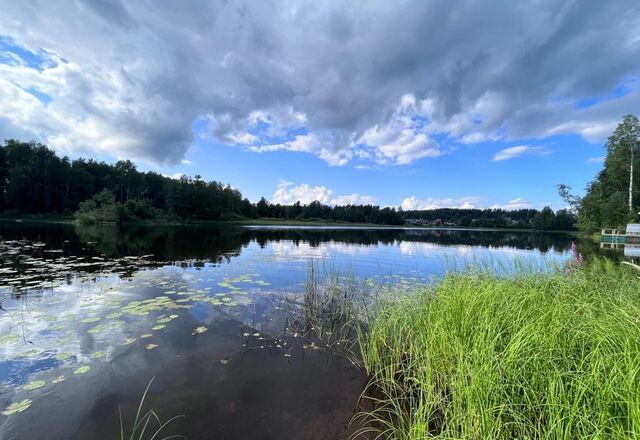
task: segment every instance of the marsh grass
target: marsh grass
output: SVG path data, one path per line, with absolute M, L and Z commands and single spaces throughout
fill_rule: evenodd
M 502 277 L 488 270 L 470 270 L 451 273 L 432 285 L 382 304 L 366 327 L 358 335 L 362 363 L 369 379 L 355 422 L 360 427 L 353 437 L 388 439 L 640 439 L 640 282 L 636 272 L 603 260 L 595 260 L 582 269 L 569 271 L 558 268 L 541 273 L 524 270 Z
M 186 439 L 186 437 L 179 435 L 162 436 L 162 433 L 173 421 L 184 416 L 174 416 L 164 423 L 153 409 L 143 411 L 144 403 L 150 388 L 155 378 L 151 378 L 144 392 L 140 402 L 130 430 L 127 434 L 124 425 L 124 420 L 119 407 L 119 440 L 157 440 Z

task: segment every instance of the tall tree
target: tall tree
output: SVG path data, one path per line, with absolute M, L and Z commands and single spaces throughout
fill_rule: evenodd
M 622 121 L 608 139 L 606 145 L 606 156 L 603 169 L 599 172 L 597 176 L 587 187 L 586 195 L 579 202 L 578 222 L 580 229 L 586 232 L 593 232 L 604 227 L 620 227 L 637 218 L 638 204 L 634 197 L 634 193 L 637 186 L 637 176 L 634 172 L 640 162 L 640 155 L 636 154 L 640 143 L 640 123 L 637 117 L 633 115 L 625 115 Z

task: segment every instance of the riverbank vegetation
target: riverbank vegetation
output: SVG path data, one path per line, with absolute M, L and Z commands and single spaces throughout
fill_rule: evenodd
M 637 195 L 640 176 L 638 171 L 640 164 L 640 122 L 635 115 L 626 115 L 609 138 L 605 144 L 606 154 L 603 161 L 603 167 L 594 180 L 587 185 L 585 197 L 579 197 L 570 193 L 571 187 L 564 185 L 559 186 L 560 194 L 571 207 L 573 212 L 577 214 L 577 223 L 580 230 L 588 235 L 598 232 L 604 228 L 624 228 L 627 223 L 637 221 L 639 217 L 640 201 Z
M 362 427 L 356 434 L 357 438 L 433 439 L 567 439 L 590 438 L 624 439 L 640 438 L 640 280 L 632 270 L 598 259 L 587 264 L 578 257 L 565 266 L 545 273 L 523 273 L 501 277 L 486 271 L 474 270 L 448 274 L 439 282 L 383 305 L 359 338 L 363 364 L 369 379 L 355 424 Z
M 404 212 L 395 208 L 370 205 L 329 206 L 316 201 L 306 204 L 283 205 L 271 203 L 264 198 L 256 203 L 251 202 L 238 190 L 218 182 L 202 180 L 201 176 L 173 178 L 153 172 L 142 172 L 130 161 L 119 161 L 113 164 L 82 158 L 73 160 L 58 156 L 45 145 L 9 140 L 0 149 L 0 215 L 7 217 L 42 215 L 76 216 L 81 222 L 92 223 L 146 222 L 177 223 L 196 221 L 240 221 L 250 219 L 267 219 L 274 222 L 302 221 L 309 222 L 396 225 L 421 223 L 426 226 L 463 226 L 552 230 L 573 228 L 574 219 L 563 210 L 554 213 L 549 207 L 542 210 L 526 209 L 511 211 L 499 209 L 442 209 Z

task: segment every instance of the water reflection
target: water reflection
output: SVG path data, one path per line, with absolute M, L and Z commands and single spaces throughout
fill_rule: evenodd
M 572 237 L 561 234 L 432 230 L 220 228 L 208 227 L 126 228 L 0 223 L 0 269 L 0 413 L 0 432 L 3 438 L 116 438 L 119 405 L 127 415 L 135 411 L 140 393 L 152 375 L 159 379 L 147 402 L 165 415 L 185 414 L 189 417 L 174 427 L 191 438 L 342 438 L 365 378 L 348 360 L 319 349 L 301 330 L 309 326 L 291 319 L 288 298 L 302 293 L 310 258 L 364 280 L 370 286 L 391 283 L 407 284 L 423 282 L 444 271 L 442 256 L 509 262 L 516 258 L 559 261 L 567 257 Z

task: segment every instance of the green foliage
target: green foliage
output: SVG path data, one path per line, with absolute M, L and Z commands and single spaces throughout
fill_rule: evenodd
M 608 140 L 605 147 L 607 151 L 604 167 L 593 181 L 588 185 L 585 197 L 580 201 L 578 213 L 578 224 L 580 229 L 587 233 L 592 233 L 602 228 L 625 226 L 628 222 L 636 219 L 640 205 L 635 195 L 638 190 L 638 174 L 640 174 L 640 154 L 634 154 L 640 145 L 640 123 L 637 117 L 633 115 L 626 115 Z M 630 167 L 632 155 L 634 167 L 637 171 L 634 175 L 634 201 L 631 211 L 628 205 L 630 177 Z
M 254 219 L 258 218 L 311 221 L 367 223 L 387 225 L 403 225 L 406 219 L 438 220 L 456 226 L 531 228 L 538 210 L 526 209 L 517 211 L 444 209 L 425 211 L 401 211 L 394 208 L 364 205 L 329 206 L 317 201 L 304 205 L 298 202 L 292 205 L 273 204 L 264 198 L 255 204 L 244 198 L 240 191 L 215 181 L 207 182 L 198 176 L 175 179 L 151 172 L 139 172 L 131 161 L 119 161 L 113 165 L 92 160 L 60 158 L 44 145 L 8 140 L 0 150 L 0 212 L 16 214 L 71 213 L 78 211 L 77 217 L 83 222 L 98 223 L 132 222 L 157 219 L 186 221 Z M 106 191 L 113 195 L 115 208 L 108 203 L 97 200 L 93 197 Z M 546 216 L 541 225 L 548 229 L 558 229 L 558 224 L 571 229 L 567 218 L 549 228 Z
M 585 269 L 566 273 L 560 270 L 546 274 L 521 274 L 505 278 L 474 271 L 446 276 L 439 284 L 408 295 L 384 307 L 360 338 L 363 361 L 370 380 L 363 400 L 371 406 L 358 416 L 365 427 L 357 433 L 367 438 L 422 439 L 586 439 L 640 439 L 640 325 L 637 318 L 640 308 L 640 281 L 633 271 L 598 259 Z
M 440 224 L 462 227 L 508 228 L 519 229 L 560 230 L 575 230 L 575 215 L 567 210 L 561 210 L 556 213 L 547 206 L 541 211 L 534 209 L 521 209 L 509 211 L 502 209 L 466 209 L 448 208 L 414 211 L 403 211 L 402 214 L 405 219 L 419 219 L 434 225 Z
M 185 416 L 176 416 L 165 422 L 162 421 L 155 410 L 151 409 L 143 413 L 144 402 L 147 397 L 150 388 L 155 378 L 154 376 L 150 381 L 145 390 L 142 397 L 130 429 L 128 434 L 124 426 L 124 420 L 119 407 L 119 414 L 120 418 L 119 423 L 120 430 L 119 435 L 119 440 L 153 440 L 186 439 L 186 437 L 177 434 L 160 437 L 170 424 L 174 421 Z
M 88 224 L 105 223 L 117 223 L 120 221 L 119 208 L 115 200 L 115 196 L 108 190 L 104 189 L 89 199 L 80 203 L 79 207 L 75 214 L 76 218 L 82 223 Z

